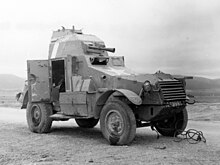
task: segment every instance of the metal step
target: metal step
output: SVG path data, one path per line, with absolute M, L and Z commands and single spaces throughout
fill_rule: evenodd
M 66 116 L 66 115 L 59 113 L 57 113 L 50 116 L 50 118 L 52 118 L 54 120 L 68 120 L 72 118 L 70 116 Z

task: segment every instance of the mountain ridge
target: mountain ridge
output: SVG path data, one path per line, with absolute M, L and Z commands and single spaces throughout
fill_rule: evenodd
M 192 90 L 201 90 L 216 89 L 220 89 L 220 79 L 211 79 L 203 77 L 193 77 L 193 79 L 191 80 L 186 80 L 186 88 Z
M 23 88 L 25 79 L 20 77 L 16 75 L 10 74 L 0 74 L 0 90 L 16 90 L 21 89 Z
M 189 90 L 213 90 L 217 89 L 220 90 L 220 78 L 215 79 L 211 79 L 203 77 L 198 77 L 194 76 L 193 79 L 186 80 L 186 88 Z M 10 74 L 0 74 L 0 90 L 22 89 L 23 88 L 25 79 L 16 75 Z

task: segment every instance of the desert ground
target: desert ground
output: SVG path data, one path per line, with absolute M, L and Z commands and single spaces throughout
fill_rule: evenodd
M 0 107 L 0 164 L 16 164 L 38 165 L 59 164 L 157 164 L 190 164 L 194 165 L 199 164 L 220 164 L 220 104 L 209 103 L 205 104 L 200 103 L 198 104 L 188 106 L 189 120 L 187 129 L 193 128 L 202 131 L 207 141 L 207 143 L 190 144 L 187 140 L 183 140 L 180 142 L 175 142 L 174 138 L 161 136 L 157 140 L 157 134 L 149 128 L 141 128 L 137 129 L 136 137 L 131 145 L 127 146 L 110 146 L 102 136 L 99 125 L 92 129 L 87 129 L 79 128 L 73 120 L 71 120 L 64 122 L 53 122 L 51 132 L 47 134 L 36 134 L 29 131 L 27 127 L 25 115 L 25 110 L 22 110 L 17 107 Z

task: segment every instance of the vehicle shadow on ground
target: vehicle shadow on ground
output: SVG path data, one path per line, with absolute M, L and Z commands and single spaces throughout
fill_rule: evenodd
M 75 125 L 71 126 L 53 126 L 50 134 L 62 137 L 65 136 L 65 137 L 69 137 L 77 139 L 81 139 L 83 141 L 92 141 L 96 143 L 97 144 L 108 144 L 107 140 L 105 139 L 104 138 L 100 129 L 98 125 L 94 128 L 81 128 Z M 149 129 L 143 130 L 137 130 L 136 135 L 133 141 L 130 145 L 135 146 L 140 146 L 144 144 L 165 143 L 169 141 L 173 138 L 169 137 L 164 137 L 160 135 L 158 140 L 158 138 L 156 132 L 154 132 Z
M 72 126 L 65 126 L 67 125 L 61 126 L 56 126 L 58 125 L 52 126 L 50 135 L 51 134 L 58 136 L 64 136 L 73 138 L 77 139 L 81 139 L 86 141 L 87 140 L 99 141 L 101 143 L 107 143 L 103 137 L 100 129 L 98 128 L 100 127 L 90 128 L 82 128 L 77 126 L 73 124 Z
M 56 127 L 52 127 L 51 132 L 51 134 L 59 135 L 64 136 L 72 136 L 78 138 L 83 138 L 87 139 L 94 138 L 102 138 L 102 134 L 99 128 L 81 128 L 76 126 L 70 127 L 64 126 L 60 127 L 59 125 L 59 127 L 55 126 Z

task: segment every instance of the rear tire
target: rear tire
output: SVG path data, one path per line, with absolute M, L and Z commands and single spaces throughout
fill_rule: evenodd
M 26 117 L 29 129 L 30 129 L 30 131 L 37 133 L 48 133 L 50 130 L 52 124 L 52 120 L 50 117 L 52 114 L 52 107 L 50 104 L 42 103 L 28 103 L 26 114 Z
M 129 106 L 123 102 L 119 100 L 115 100 L 117 101 L 111 101 L 106 104 L 103 108 L 101 112 L 100 119 L 100 125 L 103 136 L 107 139 L 110 144 L 115 145 L 124 145 L 128 144 L 134 139 L 136 131 L 136 122 L 135 117 L 133 112 Z
M 182 133 L 185 129 L 187 125 L 188 121 L 188 114 L 186 108 L 183 108 L 180 112 L 176 113 L 171 117 L 170 118 L 158 121 L 155 123 L 155 127 L 160 134 L 164 136 L 176 136 Z
M 92 128 L 96 126 L 99 120 L 100 119 L 90 118 L 88 119 L 75 119 L 76 122 L 79 127 L 86 128 Z

